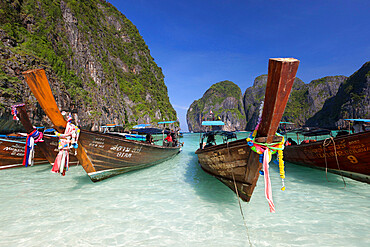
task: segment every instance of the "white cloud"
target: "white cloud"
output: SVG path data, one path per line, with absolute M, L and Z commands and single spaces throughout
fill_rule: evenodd
M 176 108 L 184 110 L 188 110 L 189 107 L 187 106 L 181 106 L 174 104 L 171 105 L 175 108 Z

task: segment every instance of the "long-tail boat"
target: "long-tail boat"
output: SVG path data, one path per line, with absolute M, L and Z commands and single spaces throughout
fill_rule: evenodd
M 5 135 L 0 138 L 0 170 L 19 167 L 24 167 L 23 162 L 25 150 L 25 143 L 26 137 L 16 135 L 16 136 L 9 135 Z M 49 164 L 48 160 L 44 156 L 39 146 L 40 145 L 35 145 L 34 161 L 33 165 L 45 164 Z
M 41 152 L 48 162 L 52 165 L 53 165 L 56 157 L 58 153 L 58 137 L 57 137 L 53 135 L 44 134 L 42 139 L 45 141 L 41 142 L 38 142 L 36 145 L 39 154 L 41 150 Z M 34 128 L 29 118 L 27 112 L 26 107 L 24 104 L 16 107 L 17 111 L 17 116 L 24 127 L 28 135 L 29 134 L 34 130 Z M 72 165 L 78 165 L 78 159 L 77 159 L 75 154 L 71 151 L 70 152 L 70 159 L 69 164 Z
M 228 142 L 228 138 L 225 138 L 226 142 L 222 144 L 201 146 L 196 152 L 198 156 L 199 162 L 203 170 L 217 178 L 231 189 L 243 200 L 249 202 L 259 177 L 262 166 L 260 159 L 260 155 L 252 150 L 251 147 L 246 139 L 237 140 Z M 298 60 L 291 58 L 277 58 L 269 60 L 268 75 L 263 110 L 260 123 L 255 138 L 256 143 L 264 143 L 269 144 L 282 141 L 282 137 L 275 135 L 287 103 L 299 64 Z
M 26 138 L 16 138 L 13 136 L 5 136 L 0 139 L 0 170 L 5 169 L 13 168 L 24 167 L 23 161 L 25 152 Z M 50 164 L 52 165 L 58 152 L 58 139 L 55 137 L 47 135 L 44 135 L 43 138 L 46 148 L 40 148 L 41 143 L 36 143 L 35 148 L 33 160 L 33 165 Z M 70 153 L 70 165 L 76 165 L 79 163 L 76 157 L 73 153 Z
M 318 130 L 308 131 L 301 130 L 296 133 L 305 139 L 301 142 L 297 140 L 299 144 L 291 143 L 284 148 L 284 160 L 288 162 L 309 167 L 322 169 L 360 181 L 370 183 L 370 131 L 365 131 L 351 134 L 348 132 L 340 131 L 334 138 L 331 131 Z M 320 136 L 326 139 L 319 140 Z
M 128 140 L 121 136 L 116 136 L 83 130 L 81 131 L 78 143 L 77 157 L 83 167 L 90 178 L 94 182 L 99 181 L 119 174 L 151 166 L 162 162 L 172 157 L 180 152 L 180 146 L 170 147 L 152 144 L 139 141 Z M 63 132 L 67 123 L 59 110 L 53 95 L 44 70 L 42 69 L 37 69 L 24 72 L 23 74 L 29 87 L 43 109 L 54 125 L 54 128 L 59 132 Z

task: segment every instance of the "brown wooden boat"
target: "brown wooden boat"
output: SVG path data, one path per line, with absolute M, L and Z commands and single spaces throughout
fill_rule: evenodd
M 5 136 L 2 138 L 0 138 L 0 169 L 6 169 L 19 167 L 23 167 L 23 161 L 25 152 L 26 134 L 16 134 L 14 135 Z M 58 138 L 52 135 L 44 134 L 43 138 L 44 142 L 39 142 L 35 144 L 34 161 L 34 165 L 45 164 L 53 164 L 56 156 L 58 152 Z M 19 106 L 17 109 L 18 113 L 17 115 L 26 130 L 27 134 L 31 133 L 34 129 L 30 121 L 24 106 Z M 75 155 L 71 151 L 70 156 L 70 165 L 76 165 L 79 163 Z
M 115 175 L 151 166 L 162 162 L 173 157 L 174 155 L 178 154 L 180 150 L 180 146 L 174 147 L 168 147 L 152 144 L 148 144 L 140 141 L 128 140 L 119 135 L 115 136 L 82 130 L 80 136 L 80 143 L 85 148 L 85 152 L 92 162 L 95 170 L 87 173 L 93 182 L 98 181 Z
M 288 162 L 315 168 L 326 169 L 330 172 L 342 175 L 363 182 L 370 183 L 370 131 L 367 131 L 358 133 L 329 138 L 324 140 L 305 143 L 294 145 L 286 146 L 284 150 L 284 160 Z
M 23 167 L 23 162 L 25 151 L 26 137 L 22 138 L 22 134 L 17 136 L 9 136 L 0 138 L 0 170 L 12 168 Z M 44 142 L 36 143 L 35 147 L 34 160 L 34 165 L 49 164 L 53 164 L 56 156 L 58 152 L 58 138 L 54 137 L 50 135 L 43 135 Z M 77 165 L 78 161 L 76 157 L 73 153 L 70 153 L 70 165 Z M 42 145 L 45 148 L 41 148 Z
M 262 165 L 259 161 L 259 154 L 252 151 L 246 139 L 242 139 L 208 147 L 200 147 L 196 152 L 202 169 L 214 176 L 239 195 L 240 198 L 245 201 L 250 201 L 252 194 L 257 182 Z M 268 77 L 266 89 L 264 105 L 260 125 L 257 131 L 257 136 L 256 141 L 262 143 L 271 143 L 283 139 L 275 136 L 276 131 L 286 106 L 299 64 L 298 60 L 290 58 L 269 59 Z
M 12 168 L 23 167 L 23 161 L 25 150 L 25 139 L 20 136 L 8 136 L 6 137 L 0 138 L 0 170 Z M 46 159 L 38 145 L 35 145 L 34 165 L 45 164 L 49 164 L 48 160 Z
M 41 152 L 51 165 L 53 165 L 56 157 L 59 151 L 58 148 L 58 137 L 44 133 L 44 134 L 43 138 L 44 142 L 38 142 L 37 145 L 39 149 Z M 17 116 L 26 130 L 27 134 L 31 133 L 34 129 L 34 128 L 29 118 L 27 112 L 26 107 L 27 106 L 23 105 L 17 107 Z M 71 166 L 76 165 L 78 165 L 79 162 L 74 152 L 71 149 L 70 154 L 70 159 L 69 163 Z
M 172 147 L 168 147 L 136 141 L 126 139 L 122 136 L 116 136 L 81 130 L 77 152 L 77 157 L 83 167 L 90 178 L 94 182 L 99 181 L 107 178 L 113 176 L 130 171 L 139 169 L 157 164 L 169 159 L 180 152 L 180 146 Z M 44 69 L 37 69 L 35 70 L 27 71 L 23 73 L 27 83 L 38 101 L 40 105 L 53 123 L 56 130 L 63 132 L 67 123 L 60 112 L 53 96 Z

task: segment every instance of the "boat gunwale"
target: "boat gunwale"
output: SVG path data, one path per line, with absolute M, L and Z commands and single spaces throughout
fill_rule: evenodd
M 217 150 L 228 148 L 236 148 L 240 146 L 242 147 L 243 146 L 247 145 L 247 142 L 245 138 L 241 139 L 239 139 L 231 142 L 225 143 L 220 144 L 211 146 L 206 148 L 200 149 L 202 148 L 198 148 L 195 153 L 197 154 L 211 152 Z
M 145 142 L 127 139 L 123 137 L 117 135 L 117 136 L 103 134 L 103 133 L 96 132 L 85 130 L 81 130 L 81 134 L 86 133 L 86 134 L 91 136 L 96 135 L 100 136 L 104 138 L 117 140 L 125 142 L 132 143 L 149 147 L 152 147 L 160 149 L 179 149 L 182 147 L 180 146 L 170 147 L 162 146 L 155 144 L 150 144 Z M 80 139 L 81 142 L 83 142 L 87 140 Z M 83 143 L 82 146 L 84 146 Z
M 295 145 L 290 145 L 285 147 L 285 149 L 287 148 L 289 149 L 294 148 L 298 148 L 302 146 L 306 147 L 313 146 L 323 143 L 325 140 L 330 139 L 332 138 L 330 137 L 326 138 L 322 140 L 320 140 L 313 142 L 306 143 L 302 143 Z M 363 132 L 362 132 L 351 134 L 335 137 L 331 137 L 335 140 L 333 141 L 339 141 L 343 139 L 354 138 L 355 138 L 359 136 L 365 135 L 370 133 L 370 131 L 365 131 Z M 320 146 L 322 146 L 321 144 Z

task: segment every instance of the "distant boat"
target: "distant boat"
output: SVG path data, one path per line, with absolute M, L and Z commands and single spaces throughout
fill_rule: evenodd
M 140 141 L 128 140 L 121 136 L 111 135 L 81 130 L 77 152 L 77 157 L 83 167 L 90 178 L 94 182 L 99 181 L 119 174 L 151 166 L 162 162 L 171 158 L 180 152 L 181 145 L 173 147 L 151 144 Z M 23 73 L 27 83 L 41 106 L 56 128 L 59 132 L 63 132 L 67 122 L 63 117 L 60 112 L 53 96 L 44 69 L 37 69 L 29 71 Z
M 289 122 L 280 122 L 280 124 L 277 131 L 279 134 L 283 135 L 288 132 L 292 130 L 297 128 L 295 123 Z
M 165 125 L 167 124 L 171 125 L 172 123 L 171 129 L 175 129 L 174 123 L 178 122 L 176 121 L 161 121 L 163 122 L 159 122 L 156 124 L 140 124 L 133 126 L 129 133 L 125 132 L 116 132 L 108 130 L 106 129 L 112 129 L 110 128 L 115 127 L 118 125 L 114 125 L 102 126 L 101 127 L 104 131 L 102 132 L 110 135 L 121 136 L 128 140 L 143 141 L 147 141 L 147 135 L 151 135 L 157 138 L 153 139 L 154 143 L 157 142 L 163 142 L 163 138 L 162 138 L 164 134 L 171 134 L 171 132 L 169 129 L 165 129 Z M 182 138 L 182 134 L 177 131 L 173 131 L 172 132 L 172 136 L 176 132 L 178 138 Z M 154 125 L 163 125 L 163 128 L 160 128 Z M 162 136 L 159 139 L 158 136 Z
M 148 138 L 153 137 L 153 142 L 163 142 L 165 135 L 166 135 L 170 134 L 174 140 L 173 141 L 173 145 L 176 145 L 175 146 L 179 144 L 179 140 L 182 136 L 182 135 L 179 131 L 179 129 L 174 125 L 179 121 L 163 121 L 153 124 L 142 124 L 134 126 L 130 131 L 131 135 L 135 138 L 140 138 L 140 136 L 144 137 L 144 139 Z M 142 127 L 137 127 L 137 126 L 141 126 Z
M 122 125 L 110 124 L 106 124 L 108 125 L 100 126 L 100 127 L 103 131 L 104 134 L 114 135 L 119 136 L 121 136 L 129 140 L 144 141 L 145 141 L 145 136 L 141 135 L 133 134 L 121 131 L 115 131 L 116 128 L 121 127 L 123 130 L 123 126 Z
M 208 138 L 209 135 L 216 134 L 223 136 L 223 144 L 204 145 L 201 139 L 200 148 L 195 152 L 198 156 L 199 162 L 203 170 L 217 178 L 235 192 L 243 200 L 248 202 L 251 198 L 262 168 L 262 164 L 260 161 L 260 155 L 254 152 L 246 139 L 231 141 L 234 137 L 231 133 L 221 131 L 204 135 L 202 139 Z M 282 141 L 282 137 L 275 134 L 284 111 L 295 77 L 298 67 L 299 61 L 291 58 L 284 58 L 280 59 L 269 59 L 268 77 L 262 116 L 255 140 L 256 143 L 265 143 L 269 144 Z M 202 123 L 204 125 L 222 125 L 222 121 L 210 121 Z
M 120 133 L 117 135 L 121 135 L 123 136 L 127 139 L 129 140 L 144 141 L 146 140 L 145 136 L 136 134 L 124 133 Z
M 370 131 L 366 130 L 358 133 L 349 134 L 349 132 L 343 131 L 338 132 L 337 137 L 332 137 L 331 131 L 327 130 L 317 130 L 306 131 L 304 130 L 296 131 L 296 133 L 305 136 L 304 140 L 299 145 L 289 145 L 284 148 L 284 160 L 291 163 L 302 165 L 314 168 L 325 169 L 330 172 L 342 175 L 363 182 L 370 183 Z M 309 140 L 306 138 L 313 137 L 317 138 L 324 135 L 329 136 L 323 140 Z M 350 119 L 354 122 L 359 120 Z M 366 122 L 370 122 L 370 120 L 365 120 Z

